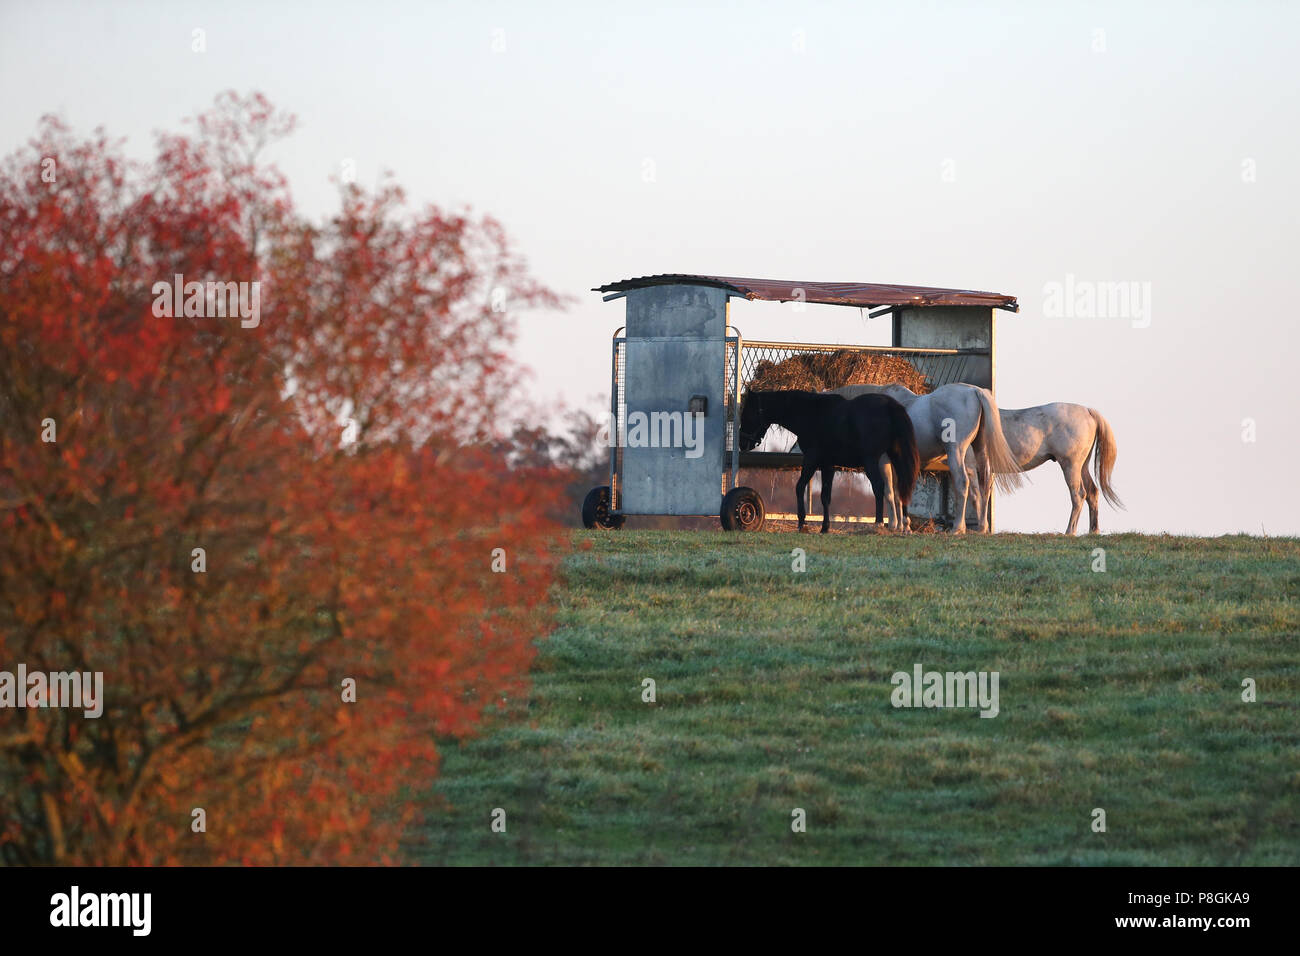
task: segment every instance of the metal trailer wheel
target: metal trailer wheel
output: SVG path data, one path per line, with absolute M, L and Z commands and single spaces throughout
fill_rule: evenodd
M 609 486 L 600 486 L 591 490 L 585 498 L 582 507 L 582 516 L 583 526 L 588 529 L 599 528 L 614 530 L 622 527 L 627 519 L 622 515 L 611 515 L 610 510 L 611 491 Z
M 755 489 L 748 487 L 739 487 L 729 490 L 722 500 L 720 519 L 723 529 L 729 531 L 758 531 L 762 529 L 765 519 L 765 508 L 761 497 Z

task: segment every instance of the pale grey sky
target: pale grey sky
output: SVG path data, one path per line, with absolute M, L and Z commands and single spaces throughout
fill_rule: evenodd
M 1102 510 L 1103 530 L 1300 534 L 1300 514 L 1289 499 L 1300 464 L 1293 426 L 1300 393 L 1293 291 L 1300 192 L 1300 5 L 1284 3 L 730 3 L 85 3 L 0 3 L 0 154 L 29 138 L 41 113 L 58 112 L 82 132 L 101 124 L 147 156 L 155 129 L 174 129 L 225 89 L 259 90 L 300 118 L 300 130 L 274 153 L 304 211 L 322 217 L 336 202 L 330 179 L 351 158 L 363 184 L 390 169 L 415 202 L 469 207 L 499 217 L 541 280 L 580 299 L 568 312 L 521 316 L 520 358 L 534 369 L 532 392 L 598 408 L 608 400 L 609 336 L 622 322 L 622 306 L 585 290 L 628 275 L 673 272 L 966 287 L 1017 294 L 1022 312 L 998 318 L 998 403 L 1006 408 L 1066 400 L 1094 406 L 1110 419 L 1120 443 L 1115 481 L 1129 511 Z M 748 338 L 875 344 L 887 340 L 886 319 L 864 324 L 856 310 L 739 303 L 732 318 Z M 1046 287 L 1078 281 L 1150 283 L 1150 319 L 1048 317 Z M 1032 473 L 1033 485 L 998 502 L 1002 530 L 1061 530 L 1069 510 L 1060 471 L 1050 464 Z M 206 52 L 192 52 L 193 30 L 205 30 Z M 1256 441 L 1242 441 L 1243 419 L 1255 420 Z

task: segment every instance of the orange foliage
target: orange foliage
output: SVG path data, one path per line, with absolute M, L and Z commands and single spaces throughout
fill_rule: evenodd
M 71 709 L 0 709 L 0 859 L 17 864 L 390 862 L 438 767 L 437 741 L 469 734 L 495 704 L 523 693 L 535 637 L 545 632 L 555 544 L 545 512 L 560 492 L 560 478 L 546 468 L 508 470 L 488 449 L 497 419 L 509 409 L 508 314 L 492 306 L 553 306 L 558 299 L 529 278 L 495 223 L 428 209 L 410 216 L 392 185 L 371 196 L 345 186 L 340 214 L 322 227 L 302 222 L 279 175 L 259 161 L 263 148 L 293 127 L 262 98 L 226 94 L 191 137 L 163 136 L 154 163 L 133 166 L 102 133 L 82 142 L 53 119 L 0 173 L 0 670 L 103 672 L 105 708 L 98 720 Z M 260 282 L 260 323 L 246 327 L 239 317 L 157 317 L 154 285 L 178 274 L 187 281 Z M 494 548 L 506 550 L 506 573 L 490 570 Z M 206 811 L 206 833 L 190 829 L 195 807 Z M 356 681 L 356 703 L 343 702 L 344 679 Z M 42 441 L 44 420 L 53 418 L 57 441 Z M 202 547 L 207 570 L 192 570 Z

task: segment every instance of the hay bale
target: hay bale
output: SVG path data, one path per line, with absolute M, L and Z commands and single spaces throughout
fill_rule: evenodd
M 868 384 L 872 385 L 901 384 L 920 395 L 931 391 L 923 374 L 905 358 L 887 354 L 844 349 L 830 352 L 810 352 L 798 353 L 778 363 L 765 360 L 758 363 L 747 388 L 757 391 L 790 390 L 826 391 L 849 385 Z

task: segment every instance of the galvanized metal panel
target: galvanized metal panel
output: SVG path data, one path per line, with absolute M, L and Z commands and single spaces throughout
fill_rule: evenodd
M 668 336 L 721 339 L 725 336 L 726 313 L 726 295 L 723 290 L 697 285 L 661 286 L 630 291 L 626 298 L 626 335 L 629 339 L 637 337 Z
M 993 356 L 992 352 L 994 315 L 991 308 L 962 306 L 902 310 L 895 315 L 895 346 L 902 348 L 945 348 L 980 351 L 985 354 L 970 355 L 964 364 L 961 377 L 952 380 L 991 389 L 993 385 Z
M 930 472 L 922 472 L 918 478 L 908 510 L 909 515 L 916 518 L 947 521 L 951 511 L 945 492 L 945 474 Z
M 677 515 L 716 514 L 720 506 L 722 470 L 725 466 L 726 418 L 722 383 L 726 343 L 721 339 L 627 339 L 627 434 L 622 463 L 621 510 L 628 514 Z M 699 450 L 683 447 L 691 397 L 698 395 L 707 398 L 706 413 L 688 422 Z M 646 423 L 646 434 L 638 439 L 638 424 Z
M 723 290 L 696 286 L 674 286 L 637 290 L 627 295 L 627 325 L 624 395 L 627 420 L 620 486 L 621 511 L 626 514 L 661 515 L 710 515 L 719 513 L 727 438 L 726 365 L 726 294 Z M 690 401 L 697 396 L 704 398 L 705 412 L 701 418 L 690 420 Z M 635 443 L 639 414 L 647 425 L 648 444 Z M 688 423 L 698 443 L 699 456 L 682 441 Z

